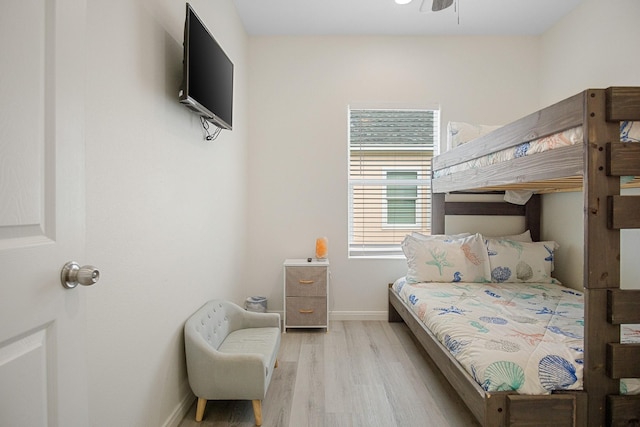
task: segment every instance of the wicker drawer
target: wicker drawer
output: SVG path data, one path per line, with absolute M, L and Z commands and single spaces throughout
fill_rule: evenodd
M 286 276 L 285 280 L 286 286 L 285 290 L 287 297 L 296 296 L 326 296 L 327 292 L 327 267 L 323 266 L 314 266 L 304 267 L 288 266 L 286 269 Z
M 297 326 L 312 326 L 325 327 L 327 324 L 327 298 L 323 296 L 321 297 L 296 297 L 286 296 L 286 327 Z

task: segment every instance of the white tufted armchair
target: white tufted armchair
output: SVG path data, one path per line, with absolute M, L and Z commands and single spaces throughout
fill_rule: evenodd
M 274 370 L 277 366 L 277 355 L 280 344 L 280 316 L 276 313 L 256 313 L 246 311 L 234 303 L 222 300 L 213 300 L 206 303 L 188 319 L 185 325 L 185 350 L 189 383 L 193 392 L 198 398 L 196 414 L 196 421 L 202 421 L 207 400 L 252 400 L 256 425 L 262 425 L 262 408 L 261 403 L 265 396 Z

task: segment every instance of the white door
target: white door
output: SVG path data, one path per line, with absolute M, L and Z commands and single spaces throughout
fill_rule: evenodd
M 69 260 L 84 261 L 84 127 L 83 106 L 84 68 L 85 0 L 1 0 L 0 5 L 0 427 L 50 426 L 61 427 L 88 427 L 88 414 L 85 346 L 83 334 L 85 325 L 85 293 L 91 291 L 90 287 L 64 288 L 60 280 L 61 267 Z

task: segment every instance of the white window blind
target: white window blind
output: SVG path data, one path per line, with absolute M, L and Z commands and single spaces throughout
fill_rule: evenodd
M 406 234 L 416 230 L 429 235 L 431 161 L 439 135 L 439 109 L 356 109 L 350 108 L 349 116 L 349 257 L 402 257 L 400 244 Z

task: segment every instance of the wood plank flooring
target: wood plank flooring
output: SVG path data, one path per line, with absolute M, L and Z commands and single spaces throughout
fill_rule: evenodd
M 282 336 L 278 367 L 274 372 L 268 392 L 262 406 L 264 427 L 420 427 L 426 426 L 451 427 L 479 427 L 478 423 L 429 358 L 415 342 L 405 324 L 374 321 L 332 321 L 328 334 L 321 330 L 290 330 Z M 195 423 L 195 403 L 179 427 L 249 427 L 255 425 L 251 401 L 208 401 L 203 422 Z

